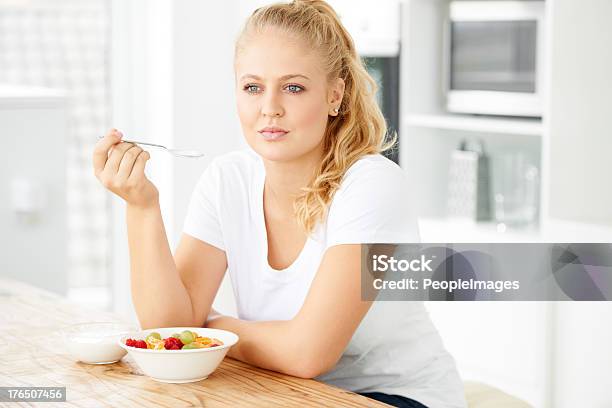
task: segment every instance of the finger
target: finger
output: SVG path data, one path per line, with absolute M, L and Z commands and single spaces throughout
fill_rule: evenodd
M 123 135 L 118 131 L 116 129 L 112 129 L 109 133 L 106 134 L 104 138 L 100 139 L 96 144 L 94 148 L 93 157 L 92 161 L 95 175 L 98 176 L 100 172 L 102 172 L 108 159 L 108 153 L 112 146 L 120 142 Z
M 148 151 L 143 150 L 139 155 L 135 162 L 130 175 L 127 182 L 134 182 L 138 181 L 142 177 L 144 177 L 144 171 L 146 164 L 146 162 L 150 159 L 150 155 Z
M 135 162 L 137 158 L 143 150 L 143 149 L 136 145 L 133 145 L 132 147 L 125 151 L 121 160 L 119 166 L 117 174 L 117 179 L 121 181 L 127 180 L 131 172 Z
M 127 151 L 135 146 L 133 143 L 126 142 L 122 142 L 113 146 L 113 148 L 105 165 L 104 171 L 114 176 L 118 173 L 120 164 L 126 151 Z

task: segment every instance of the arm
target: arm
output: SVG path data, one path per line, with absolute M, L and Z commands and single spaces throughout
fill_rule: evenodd
M 217 248 L 183 233 L 173 259 L 167 240 L 160 211 L 146 213 L 128 207 L 128 237 L 130 249 L 132 299 L 142 328 L 182 326 L 187 327 L 202 327 L 208 314 L 227 267 L 225 253 Z
M 304 378 L 315 377 L 331 369 L 336 364 L 361 321 L 369 309 L 372 302 L 361 300 L 361 246 L 357 244 L 332 246 L 326 252 L 303 305 L 299 312 L 292 320 L 255 322 L 245 321 L 224 316 L 210 318 L 206 327 L 226 329 L 239 334 L 240 340 L 228 353 L 232 357 L 260 367 Z
M 132 297 L 138 317 L 143 328 L 171 326 L 202 326 L 226 269 L 226 254 L 219 249 L 189 236 L 183 235 L 174 259 L 170 250 L 160 210 L 157 189 L 145 176 L 144 171 L 149 154 L 136 145 L 121 142 L 121 135 L 116 131 L 112 131 L 97 143 L 93 156 L 94 173 L 104 187 L 124 199 L 127 205 L 127 226 L 130 260 Z
M 143 328 L 161 327 L 167 325 L 186 325 L 194 319 L 191 310 L 191 303 L 187 290 L 180 279 L 175 263 L 170 250 L 159 206 L 155 205 L 150 208 L 142 208 L 134 207 L 128 204 L 126 217 L 130 260 L 132 298 L 140 323 Z

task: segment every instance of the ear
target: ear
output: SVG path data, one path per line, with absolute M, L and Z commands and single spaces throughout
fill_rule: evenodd
M 338 116 L 339 114 L 340 106 L 344 97 L 345 83 L 342 78 L 336 78 L 334 82 L 331 85 L 328 92 L 328 116 Z

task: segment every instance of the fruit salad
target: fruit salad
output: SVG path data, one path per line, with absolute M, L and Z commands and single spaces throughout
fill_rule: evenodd
M 213 338 L 199 336 L 197 333 L 187 330 L 182 331 L 184 332 L 174 334 L 167 338 L 162 338 L 160 334 L 156 332 L 150 332 L 144 340 L 134 339 L 129 338 L 125 342 L 126 346 L 138 348 L 157 350 L 181 350 L 192 349 L 209 348 L 223 345 L 223 341 Z

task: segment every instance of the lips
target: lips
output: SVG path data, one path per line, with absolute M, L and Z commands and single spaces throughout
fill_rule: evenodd
M 278 127 L 266 127 L 262 129 L 258 132 L 265 138 L 263 139 L 271 141 L 273 140 L 277 140 L 281 138 L 286 135 L 288 131 L 282 128 Z

